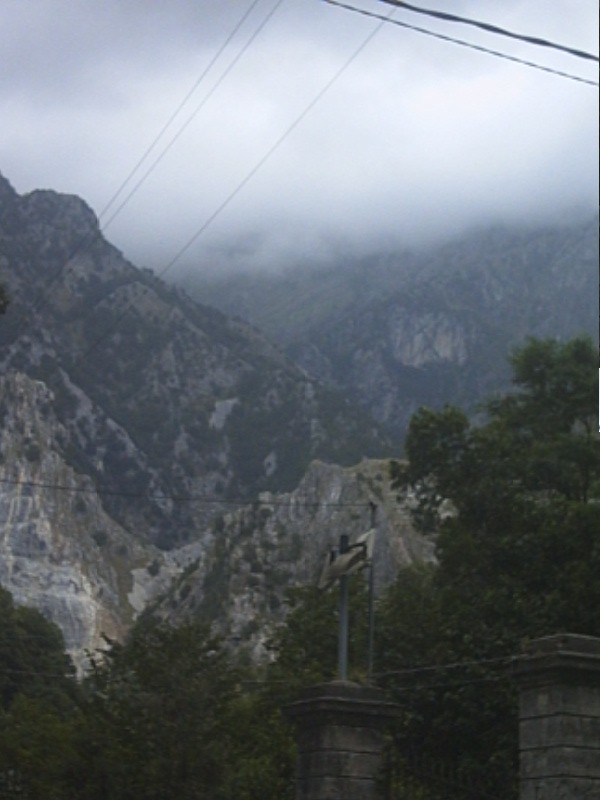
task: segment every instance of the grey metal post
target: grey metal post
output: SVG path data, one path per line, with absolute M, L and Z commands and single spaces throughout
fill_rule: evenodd
M 368 641 L 368 664 L 367 679 L 369 684 L 372 683 L 374 656 L 374 628 L 375 624 L 374 603 L 374 556 L 369 567 L 369 583 L 368 592 L 369 614 Z
M 369 566 L 369 575 L 368 598 L 369 611 L 368 634 L 368 653 L 367 680 L 370 685 L 372 682 L 374 659 L 374 631 L 375 625 L 374 592 L 374 568 L 375 552 L 376 520 L 377 508 L 376 504 L 370 502 L 371 516 L 371 527 L 374 539 L 372 549 L 371 562 Z
M 347 680 L 348 666 L 348 577 L 344 575 L 340 579 L 339 623 L 338 656 L 338 671 L 339 679 L 344 681 Z M 339 552 L 341 556 L 348 551 L 349 539 L 347 534 L 340 535 L 340 545 Z

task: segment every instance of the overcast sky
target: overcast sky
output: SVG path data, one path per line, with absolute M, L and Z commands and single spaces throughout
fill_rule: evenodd
M 100 213 L 195 84 L 199 83 L 163 138 L 117 202 L 101 219 L 107 235 L 134 263 L 163 271 L 197 232 L 206 227 L 171 270 L 269 266 L 317 261 L 335 252 L 361 253 L 419 244 L 489 222 L 556 220 L 577 212 L 593 213 L 598 203 L 598 89 L 385 23 L 312 107 L 312 103 L 379 24 L 377 20 L 314 0 L 154 0 L 0 0 L 0 131 L 0 170 L 21 194 L 41 187 L 78 194 Z M 413 0 L 416 4 L 449 10 L 597 54 L 597 0 L 460 0 Z M 443 23 L 403 10 L 393 18 L 596 81 L 598 64 L 455 24 Z M 111 215 L 177 133 L 178 138 L 112 222 Z M 202 82 L 198 81 L 245 12 L 253 9 Z M 378 0 L 347 0 L 360 8 L 385 16 L 391 7 Z M 274 13 L 242 54 L 242 49 L 275 6 Z

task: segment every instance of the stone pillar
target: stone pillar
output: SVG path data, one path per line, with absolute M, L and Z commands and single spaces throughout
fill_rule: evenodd
M 600 639 L 572 634 L 561 634 L 532 641 L 515 663 L 514 674 L 519 691 L 520 800 L 600 800 Z
M 384 730 L 399 713 L 398 706 L 385 700 L 380 690 L 346 681 L 334 681 L 307 689 L 299 700 L 287 706 L 284 710 L 288 718 L 295 724 L 298 753 L 296 780 L 296 800 L 378 800 L 382 798 Z

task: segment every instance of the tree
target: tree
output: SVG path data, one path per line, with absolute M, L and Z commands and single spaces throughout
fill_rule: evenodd
M 0 283 L 0 313 L 4 313 L 8 306 L 9 301 L 8 296 L 2 285 Z
M 78 780 L 78 800 L 138 800 L 161 800 L 166 797 L 197 800 L 286 800 L 293 763 L 293 745 L 278 708 L 251 671 L 241 669 L 203 623 L 195 621 L 176 627 L 143 617 L 123 646 L 115 646 L 104 664 L 99 664 L 85 686 L 86 697 L 79 723 L 79 756 L 84 777 Z
M 115 646 L 103 665 L 99 665 L 85 687 L 87 697 L 81 731 L 81 756 L 86 766 L 79 797 L 91 800 L 109 797 L 113 800 L 133 800 L 142 796 L 148 800 L 174 796 L 183 799 L 201 797 L 214 798 L 227 766 L 226 750 L 223 746 L 226 735 L 227 706 L 236 693 L 237 678 L 223 650 L 203 625 L 194 623 L 175 628 L 155 621 L 144 620 L 135 627 L 129 640 L 124 646 Z
M 275 660 L 268 671 L 269 679 L 286 685 L 286 693 L 282 700 L 291 699 L 300 689 L 309 685 L 334 679 L 337 674 L 339 591 L 337 582 L 330 590 L 324 591 L 314 586 L 298 587 L 288 591 L 287 599 L 290 609 L 284 625 L 277 631 L 269 645 Z M 351 680 L 365 680 L 367 671 L 368 641 L 368 601 L 366 581 L 359 574 L 349 578 L 349 676 Z
M 33 699 L 43 699 L 60 711 L 65 711 L 73 706 L 74 674 L 73 664 L 65 653 L 63 637 L 59 628 L 47 620 L 37 610 L 15 605 L 11 595 L 7 590 L 0 588 L 0 710 L 9 711 L 19 696 L 24 695 Z
M 590 339 L 578 338 L 566 343 L 531 339 L 512 356 L 515 391 L 488 404 L 486 424 L 472 425 L 461 411 L 448 407 L 438 412 L 422 408 L 412 419 L 406 443 L 408 464 L 397 472 L 398 486 L 410 487 L 417 497 L 416 523 L 437 535 L 438 568 L 422 576 L 413 570 L 400 576 L 404 588 L 395 587 L 381 604 L 382 658 L 390 672 L 410 666 L 411 672 L 389 676 L 387 686 L 405 704 L 406 716 L 400 738 L 407 753 L 414 747 L 437 763 L 445 762 L 450 772 L 480 784 L 480 797 L 514 798 L 516 767 L 516 697 L 505 668 L 511 654 L 518 652 L 524 640 L 563 631 L 600 636 L 600 442 L 595 428 L 598 379 L 596 350 Z M 421 601 L 416 612 L 407 585 L 418 586 Z M 454 794 L 447 786 L 445 797 L 464 797 L 464 791 Z M 454 511 L 450 516 L 440 513 L 449 503 Z M 418 629 L 411 626 L 417 613 Z
M 78 690 L 74 678 L 73 666 L 64 652 L 64 643 L 60 630 L 35 610 L 15 605 L 9 592 L 0 588 L 0 775 L 17 775 L 21 790 L 31 800 L 64 800 L 74 797 L 69 788 L 71 776 L 75 770 L 76 755 L 72 733 L 71 721 L 77 712 Z

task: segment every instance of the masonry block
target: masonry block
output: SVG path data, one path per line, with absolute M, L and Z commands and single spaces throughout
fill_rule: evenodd
M 284 709 L 287 716 L 295 725 L 298 750 L 296 800 L 381 800 L 381 785 L 386 728 L 399 714 L 398 706 L 387 701 L 380 690 L 369 687 L 363 687 L 348 681 L 334 681 L 307 689 L 299 699 Z
M 600 800 L 600 639 L 572 634 L 561 634 L 532 641 L 515 663 L 513 674 L 519 687 L 519 732 L 521 800 Z

